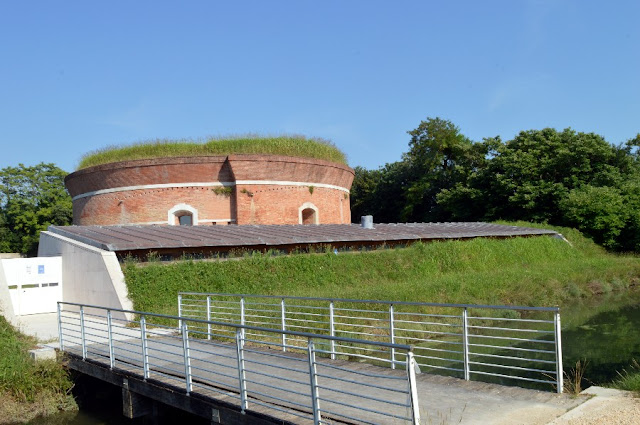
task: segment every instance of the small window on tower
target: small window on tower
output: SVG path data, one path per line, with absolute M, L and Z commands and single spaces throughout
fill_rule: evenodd
M 193 218 L 192 214 L 186 214 L 178 216 L 179 224 L 179 225 L 184 226 L 192 226 L 193 224 Z

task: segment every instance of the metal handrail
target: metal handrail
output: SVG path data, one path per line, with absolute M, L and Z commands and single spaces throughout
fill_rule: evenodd
M 58 302 L 58 325 L 60 350 L 107 365 L 112 369 L 120 368 L 138 374 L 145 380 L 154 379 L 164 382 L 169 380 L 181 382 L 185 392 L 209 394 L 213 391 L 229 396 L 233 390 L 240 411 L 247 411 L 252 403 L 280 412 L 294 415 L 315 424 L 356 417 L 364 423 L 387 423 L 391 420 L 402 419 L 405 423 L 420 424 L 420 418 L 415 371 L 417 367 L 410 345 L 326 335 L 207 320 L 68 302 Z M 350 370 L 341 363 L 332 364 L 324 347 L 350 344 L 364 346 L 380 351 L 401 351 L 405 357 L 405 372 L 392 374 L 368 373 L 358 369 Z M 286 345 L 289 350 L 296 349 L 307 355 L 302 357 L 271 350 L 272 342 L 263 342 L 254 338 L 256 334 L 270 334 L 277 340 L 307 340 L 300 346 Z M 335 411 L 345 395 L 356 400 L 346 412 Z M 124 317 L 138 316 L 138 320 L 114 319 L 114 313 L 125 313 Z M 154 324 L 153 319 L 174 322 L 179 326 Z M 336 388 L 331 379 L 340 379 L 343 384 Z M 368 386 L 373 393 L 367 395 L 363 391 Z M 331 372 L 335 369 L 339 369 L 339 374 Z M 370 403 L 375 397 L 376 403 Z
M 355 299 L 332 298 L 312 297 L 290 296 L 267 295 L 245 294 L 215 293 L 187 292 L 179 292 L 180 295 L 220 296 L 229 297 L 257 298 L 270 299 L 283 299 L 317 301 L 326 301 L 352 303 L 379 304 L 396 305 L 408 305 L 412 306 L 464 308 L 485 309 L 519 310 L 524 311 L 540 311 L 559 312 L 560 308 L 556 306 L 552 307 L 512 306 L 502 305 L 486 305 L 464 304 L 442 303 L 431 303 L 403 301 L 371 300 Z
M 541 307 L 430 303 L 268 295 L 181 292 L 177 295 L 179 316 L 192 318 L 203 317 L 228 323 L 245 323 L 285 331 L 292 328 L 330 336 L 347 335 L 357 339 L 380 342 L 384 338 L 390 343 L 404 342 L 412 344 L 416 361 L 424 370 L 458 376 L 467 380 L 471 379 L 509 381 L 519 385 L 548 384 L 563 392 L 563 382 L 560 313 L 559 307 Z M 470 310 L 507 310 L 536 315 L 552 315 L 550 319 L 530 318 L 495 317 L 470 314 Z M 344 347 L 331 340 L 329 352 L 332 360 L 341 355 L 353 355 L 354 346 Z M 459 309 L 461 314 L 434 314 L 417 311 L 419 309 Z M 387 360 L 393 369 L 402 357 L 391 347 Z M 287 351 L 287 333 L 282 333 L 282 350 Z M 368 305 L 361 308 L 346 307 L 341 304 L 345 304 Z M 555 364 L 555 370 L 547 370 L 541 366 Z M 369 355 L 363 356 L 368 359 L 375 359 Z M 512 350 L 522 354 L 512 355 Z

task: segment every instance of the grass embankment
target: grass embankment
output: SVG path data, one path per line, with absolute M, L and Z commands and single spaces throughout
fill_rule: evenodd
M 617 389 L 635 392 L 640 397 L 640 365 L 635 361 L 630 369 L 619 372 L 619 378 L 612 382 L 610 386 Z
M 573 229 L 558 229 L 573 245 L 550 237 L 515 238 L 502 240 L 482 239 L 414 244 L 407 248 L 355 253 L 300 254 L 288 256 L 274 256 L 267 254 L 249 255 L 237 261 L 185 261 L 167 264 L 159 263 L 144 264 L 126 263 L 124 269 L 127 284 L 135 309 L 177 315 L 176 294 L 181 291 L 237 293 L 451 303 L 526 305 L 542 306 L 561 305 L 567 300 L 599 293 L 624 289 L 634 284 L 640 274 L 640 261 L 637 257 L 609 254 Z
M 26 422 L 38 416 L 43 416 L 63 410 L 73 410 L 77 408 L 74 400 L 70 393 L 73 384 L 61 364 L 53 360 L 36 362 L 29 357 L 28 350 L 34 346 L 36 341 L 31 337 L 21 334 L 7 322 L 5 318 L 0 315 L 0 423 L 15 423 Z
M 305 157 L 309 158 L 322 159 L 347 165 L 346 155 L 330 142 L 325 140 L 300 136 L 263 137 L 253 136 L 245 136 L 243 137 L 219 138 L 211 138 L 203 142 L 197 142 L 186 140 L 157 140 L 142 142 L 126 146 L 114 146 L 89 153 L 82 158 L 77 169 L 81 169 L 102 164 L 129 160 L 171 157 L 218 155 L 241 154 L 268 154 Z

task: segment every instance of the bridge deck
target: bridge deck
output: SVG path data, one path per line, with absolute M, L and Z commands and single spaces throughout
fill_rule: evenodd
M 427 374 L 418 374 L 417 380 L 422 423 L 449 423 L 478 424 L 503 423 L 542 424 L 581 403 L 581 399 L 550 393 L 463 380 Z M 407 417 L 407 407 L 390 404 L 401 392 L 406 392 L 406 379 L 403 371 L 363 363 L 317 358 L 318 374 L 322 377 L 319 391 L 323 392 L 322 417 L 343 417 L 331 423 L 345 423 L 344 417 L 355 416 L 361 420 L 353 423 L 380 423 L 380 417 L 365 410 L 384 410 L 390 414 Z M 310 423 L 312 418 L 308 398 L 302 395 L 308 387 L 309 369 L 305 354 L 253 347 L 249 342 L 245 348 L 245 362 L 253 364 L 254 368 L 247 372 L 246 378 L 250 389 L 249 409 L 292 423 Z M 206 340 L 190 339 L 191 367 L 199 372 L 193 383 L 192 393 L 239 406 L 237 360 L 236 346 Z M 148 380 L 172 388 L 185 389 L 185 369 L 180 367 L 183 350 L 182 339 L 176 335 L 158 335 L 148 339 L 148 350 L 153 354 Z M 141 342 L 139 338 L 126 338 L 126 332 L 114 342 L 114 350 L 117 354 L 116 369 L 142 377 Z M 87 346 L 87 359 L 109 366 L 109 353 L 107 344 L 93 343 Z M 74 355 L 83 356 L 80 345 L 65 345 L 65 351 Z M 401 420 L 390 417 L 382 423 L 406 423 Z M 340 392 L 362 394 L 359 398 Z M 352 408 L 356 403 L 359 407 L 357 411 Z M 359 379 L 354 383 L 354 372 Z M 131 329 L 132 334 L 140 331 Z

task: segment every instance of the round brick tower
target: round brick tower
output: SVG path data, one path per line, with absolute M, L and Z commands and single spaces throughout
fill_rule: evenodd
M 73 224 L 80 225 L 159 224 L 176 225 L 249 224 L 347 224 L 351 222 L 349 193 L 355 172 L 345 165 L 323 160 L 288 156 L 235 154 L 226 156 L 176 157 L 125 161 L 93 166 L 69 174 L 65 179 L 65 184 L 73 200 Z

